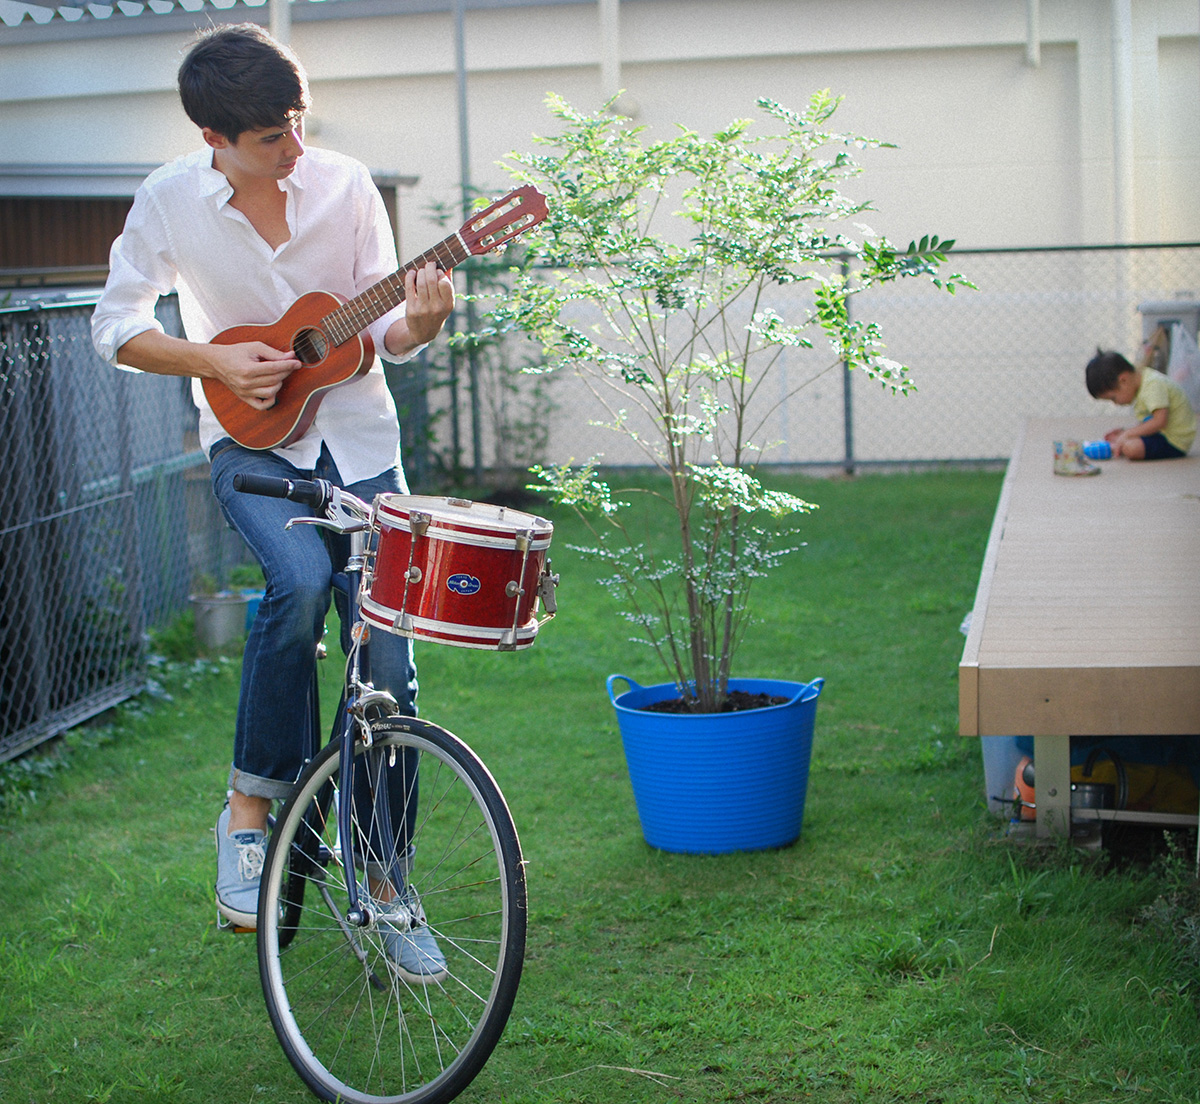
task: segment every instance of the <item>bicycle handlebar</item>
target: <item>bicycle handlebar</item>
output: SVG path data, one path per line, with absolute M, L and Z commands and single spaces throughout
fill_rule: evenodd
M 358 533 L 368 528 L 371 515 L 371 505 L 326 480 L 297 480 L 246 473 L 236 473 L 233 478 L 234 489 L 239 492 L 292 500 L 312 508 L 318 518 L 293 518 L 285 526 L 290 529 L 295 522 L 308 522 L 342 533 Z
M 285 498 L 311 507 L 317 511 L 324 511 L 332 499 L 332 485 L 326 480 L 297 480 L 246 473 L 236 473 L 232 481 L 235 491 L 268 497 Z

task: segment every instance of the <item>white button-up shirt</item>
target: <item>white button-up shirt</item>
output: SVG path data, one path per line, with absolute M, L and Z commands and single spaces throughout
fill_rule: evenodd
M 110 275 L 92 320 L 93 340 L 101 356 L 118 367 L 118 349 L 137 334 L 162 327 L 153 314 L 158 298 L 176 289 L 186 338 L 203 343 L 232 326 L 273 324 L 302 294 L 319 289 L 352 298 L 399 268 L 384 204 L 365 167 L 349 157 L 309 146 L 291 175 L 282 181 L 290 239 L 274 250 L 255 230 L 244 214 L 228 204 L 234 190 L 225 176 L 212 166 L 212 150 L 206 147 L 155 170 L 138 189 L 122 235 L 112 244 Z M 327 392 L 307 433 L 289 446 L 273 450 L 303 470 L 312 470 L 324 440 L 346 484 L 369 478 L 399 462 L 399 432 L 395 408 L 377 357 L 370 372 Z M 207 403 L 198 378 L 191 389 L 200 413 L 200 444 L 206 451 L 226 434 Z M 367 327 L 378 350 L 388 327 L 405 312 L 403 303 Z

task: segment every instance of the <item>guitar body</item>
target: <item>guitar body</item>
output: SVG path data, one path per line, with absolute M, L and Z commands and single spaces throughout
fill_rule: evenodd
M 251 450 L 267 450 L 284 447 L 301 438 L 311 425 L 323 396 L 331 389 L 366 374 L 374 361 L 374 342 L 365 332 L 335 346 L 320 327 L 324 318 L 346 301 L 333 293 L 318 291 L 300 296 L 277 322 L 266 325 L 242 325 L 225 330 L 211 339 L 212 344 L 232 344 L 259 341 L 281 351 L 292 350 L 303 364 L 285 379 L 273 405 L 268 409 L 255 408 L 238 398 L 224 384 L 212 379 L 202 380 L 203 391 L 219 422 L 233 440 Z

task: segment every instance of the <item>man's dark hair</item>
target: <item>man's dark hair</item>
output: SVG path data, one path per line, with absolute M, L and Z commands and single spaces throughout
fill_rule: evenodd
M 1120 375 L 1124 372 L 1136 372 L 1134 366 L 1120 353 L 1097 350 L 1097 355 L 1087 365 L 1085 371 L 1086 386 L 1092 398 L 1099 398 L 1115 389 Z
M 234 142 L 243 131 L 292 125 L 311 105 L 305 73 L 296 56 L 255 23 L 220 26 L 204 32 L 185 58 L 178 73 L 179 93 L 185 112 L 197 126 L 210 129 Z

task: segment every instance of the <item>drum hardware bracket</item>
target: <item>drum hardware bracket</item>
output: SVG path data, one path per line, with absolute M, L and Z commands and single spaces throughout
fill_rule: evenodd
M 512 598 L 525 594 L 525 590 L 517 580 L 510 580 L 506 585 L 505 592 L 507 597 Z
M 549 560 L 539 577 L 538 584 L 538 597 L 546 612 L 549 617 L 554 616 L 557 610 L 556 597 L 556 590 L 560 577 L 557 573 L 551 574 Z
M 432 515 L 422 512 L 416 511 L 412 511 L 409 516 L 409 524 L 411 533 L 415 536 L 424 536 L 432 520 Z
M 422 572 L 419 566 L 414 564 L 409 567 L 406 576 L 406 582 L 413 584 L 420 583 L 422 578 Z

